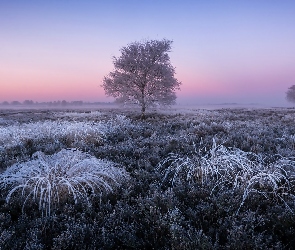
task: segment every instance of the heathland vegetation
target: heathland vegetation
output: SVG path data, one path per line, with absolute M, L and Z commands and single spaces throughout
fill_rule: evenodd
M 8 102 L 9 101 L 4 101 L 0 104 L 0 108 L 6 108 L 4 109 L 11 108 L 21 108 L 21 109 L 25 107 L 30 108 L 37 107 L 42 108 L 51 107 L 49 108 L 60 107 L 64 108 L 67 107 L 72 107 L 91 106 L 106 105 L 110 105 L 114 103 L 106 102 L 93 102 L 73 101 L 69 101 L 63 100 L 43 102 L 35 102 L 32 100 L 25 100 L 22 102 L 18 101 L 14 101 Z
M 96 111 L 59 111 L 25 110 L 16 112 L 5 110 L 0 111 L 0 187 L 1 191 L 0 206 L 0 249 L 195 249 L 290 249 L 294 246 L 295 220 L 295 142 L 294 109 L 247 109 L 191 110 L 185 114 L 177 111 L 148 112 L 144 121 L 139 112 L 107 109 Z

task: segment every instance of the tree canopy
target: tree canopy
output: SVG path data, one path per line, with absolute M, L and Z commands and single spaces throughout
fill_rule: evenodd
M 289 87 L 287 92 L 286 93 L 286 99 L 290 102 L 291 102 L 295 103 L 295 85 L 291 85 L 293 86 Z
M 175 69 L 170 62 L 170 58 L 168 54 L 171 50 L 172 41 L 164 39 L 162 40 L 150 40 L 142 42 L 134 42 L 120 49 L 121 56 L 117 57 L 113 57 L 114 70 L 107 75 L 103 80 L 103 87 L 107 95 L 115 97 L 117 102 L 126 103 L 135 103 L 141 106 L 142 115 L 144 118 L 145 112 L 147 107 L 157 105 L 170 105 L 175 103 L 176 97 L 175 90 L 179 89 L 181 83 L 174 77 L 175 73 Z

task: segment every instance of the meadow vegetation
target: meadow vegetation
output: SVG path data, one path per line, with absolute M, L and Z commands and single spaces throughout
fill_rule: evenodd
M 15 111 L 0 111 L 0 249 L 217 249 L 292 249 L 295 244 L 295 109 L 222 109 L 217 110 L 191 110 L 187 113 L 169 112 L 147 113 L 145 121 L 141 119 L 141 113 L 129 110 L 69 111 L 22 111 L 16 117 Z

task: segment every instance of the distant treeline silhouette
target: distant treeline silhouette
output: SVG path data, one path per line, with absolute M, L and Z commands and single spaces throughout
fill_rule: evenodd
M 0 105 L 4 106 L 9 105 L 15 105 L 13 106 L 22 105 L 32 105 L 49 106 L 73 106 L 92 105 L 104 105 L 113 104 L 110 102 L 92 102 L 74 101 L 68 102 L 64 100 L 60 101 L 61 100 L 56 101 L 44 102 L 35 102 L 32 100 L 26 100 L 22 102 L 16 101 L 10 101 L 12 102 L 5 101 L 1 103 L 0 104 Z

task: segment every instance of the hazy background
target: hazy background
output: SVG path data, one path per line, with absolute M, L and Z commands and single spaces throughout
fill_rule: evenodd
M 105 97 L 101 84 L 103 77 L 113 69 L 112 56 L 120 56 L 119 49 L 130 42 L 146 39 L 160 39 L 165 38 L 174 40 L 171 61 L 176 68 L 177 77 L 183 84 L 177 100 L 178 104 L 238 103 L 256 103 L 266 105 L 284 106 L 289 105 L 285 99 L 285 93 L 288 87 L 295 84 L 295 0 L 277 1 L 267 0 L 227 1 L 149 0 L 133 1 L 129 0 L 87 1 L 64 0 L 30 1 L 0 0 L 0 102 L 31 99 L 35 101 L 73 100 L 94 101 L 110 101 L 114 99 Z

